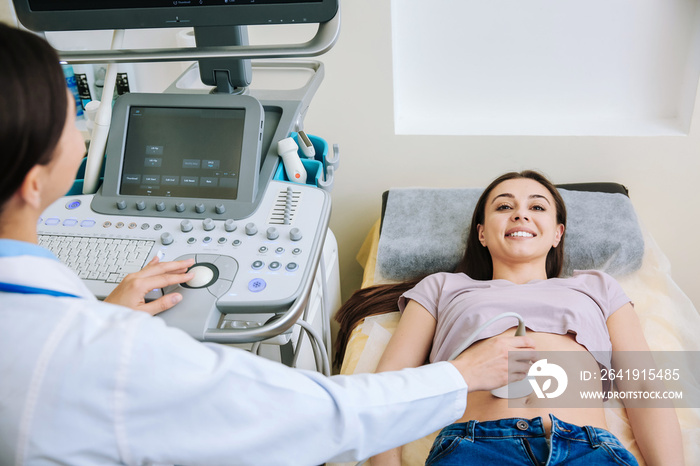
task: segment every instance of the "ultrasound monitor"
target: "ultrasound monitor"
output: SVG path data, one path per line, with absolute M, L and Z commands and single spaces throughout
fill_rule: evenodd
M 337 14 L 339 0 L 123 0 L 13 0 L 18 17 L 24 26 L 35 31 L 50 31 L 184 27 L 201 27 L 270 24 L 319 23 L 329 21 Z
M 248 46 L 247 25 L 315 23 L 329 22 L 338 12 L 338 0 L 109 0 L 13 0 L 19 21 L 27 28 L 37 31 L 69 31 L 78 30 L 194 27 L 197 46 Z M 218 93 L 241 93 L 251 83 L 252 73 L 250 61 L 230 58 L 206 58 L 199 60 L 201 80 L 204 84 L 215 87 Z
M 92 208 L 100 213 L 171 217 L 175 215 L 190 218 L 204 217 L 219 218 L 230 218 L 235 215 L 243 216 L 256 195 L 264 121 L 264 112 L 258 100 L 249 96 L 225 95 L 143 94 L 125 94 L 116 102 L 107 148 L 103 187 L 93 201 Z

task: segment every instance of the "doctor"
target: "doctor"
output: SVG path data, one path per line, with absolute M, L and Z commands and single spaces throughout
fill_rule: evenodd
M 361 459 L 428 434 L 458 419 L 465 409 L 467 391 L 496 388 L 524 376 L 534 355 L 531 340 L 525 337 L 496 338 L 482 352 L 463 359 L 393 373 L 327 378 L 320 374 L 295 370 L 230 347 L 199 343 L 177 329 L 169 328 L 151 315 L 174 306 L 181 297 L 173 294 L 147 304 L 143 299 L 147 290 L 189 280 L 188 262 L 151 263 L 140 272 L 128 276 L 105 302 L 99 302 L 73 273 L 37 243 L 36 225 L 43 210 L 69 190 L 84 153 L 84 143 L 74 124 L 75 110 L 55 52 L 45 41 L 29 33 L 0 25 L 0 294 L 0 465 L 69 464 L 73 465 L 170 463 L 179 464 L 314 465 L 329 460 Z M 521 350 L 523 362 L 508 374 L 507 350 Z

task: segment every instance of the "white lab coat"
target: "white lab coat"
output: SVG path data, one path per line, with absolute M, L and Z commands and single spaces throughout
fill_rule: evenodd
M 430 433 L 460 417 L 465 409 L 467 389 L 460 374 L 448 363 L 377 375 L 325 377 L 318 373 L 292 369 L 231 347 L 199 343 L 178 329 L 167 327 L 160 318 L 96 300 L 76 275 L 38 246 L 0 239 L 0 282 L 57 290 L 81 296 L 75 298 L 0 292 L 0 465 L 70 464 L 74 465 L 167 463 L 185 465 L 316 465 L 328 460 L 358 460 Z

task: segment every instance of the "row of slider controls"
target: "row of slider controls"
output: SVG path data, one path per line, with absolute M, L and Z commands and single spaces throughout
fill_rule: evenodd
M 161 212 L 165 211 L 167 206 L 162 200 L 155 203 L 155 211 Z M 220 215 L 225 213 L 226 209 L 225 205 L 220 203 L 215 206 L 214 209 L 215 213 Z M 135 202 L 135 206 L 137 210 L 142 211 L 146 210 L 147 206 L 146 202 L 142 200 Z M 206 206 L 202 203 L 197 203 L 194 207 L 195 212 L 201 214 L 206 211 Z M 117 210 L 124 210 L 129 206 L 125 200 L 119 200 L 116 204 Z M 175 211 L 181 213 L 186 211 L 186 205 L 182 202 L 175 204 Z

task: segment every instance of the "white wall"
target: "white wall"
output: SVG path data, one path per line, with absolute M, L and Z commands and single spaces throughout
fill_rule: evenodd
M 331 227 L 339 242 L 342 287 L 345 298 L 360 285 L 362 270 L 354 258 L 371 226 L 379 217 L 381 193 L 391 187 L 408 186 L 461 187 L 483 186 L 505 171 L 534 168 L 544 172 L 555 182 L 616 181 L 627 186 L 640 217 L 670 259 L 674 279 L 700 310 L 700 291 L 697 268 L 700 263 L 700 249 L 696 245 L 696 234 L 700 233 L 700 194 L 697 181 L 700 170 L 700 98 L 695 99 L 694 117 L 687 136 L 640 137 L 558 136 L 396 136 L 394 129 L 392 69 L 391 14 L 389 0 L 342 0 L 342 29 L 339 42 L 329 53 L 320 58 L 326 65 L 326 78 L 313 103 L 306 119 L 306 130 L 341 146 L 341 164 L 333 194 L 333 211 Z M 419 88 L 416 92 L 430 92 Z
M 582 2 L 547 0 L 499 0 L 491 3 L 478 0 L 392 0 L 395 109 L 397 134 L 446 135 L 593 135 L 635 136 L 687 134 L 692 109 L 700 71 L 700 49 L 693 49 L 693 32 L 700 34 L 700 2 L 692 0 L 589 0 Z
M 2 0 L 0 3 L 0 22 L 8 24 L 16 24 L 16 21 L 13 7 L 11 5 L 11 0 Z
M 390 2 L 386 0 L 347 0 L 342 2 L 343 23 L 340 39 L 335 48 L 321 58 L 326 65 L 327 76 L 306 118 L 306 130 L 341 146 L 341 165 L 333 194 L 333 212 L 331 227 L 339 241 L 341 273 L 344 297 L 359 286 L 362 270 L 354 258 L 369 228 L 380 215 L 380 195 L 386 188 L 401 186 L 483 186 L 503 172 L 531 168 L 541 170 L 557 183 L 595 181 L 616 181 L 627 186 L 640 217 L 670 259 L 674 279 L 700 309 L 700 291 L 697 268 L 700 263 L 700 249 L 696 245 L 695 233 L 700 232 L 700 194 L 697 181 L 700 170 L 700 99 L 696 99 L 694 116 L 688 136 L 642 137 L 458 136 L 396 136 L 393 124 L 392 52 Z M 424 88 L 416 92 L 430 92 Z

